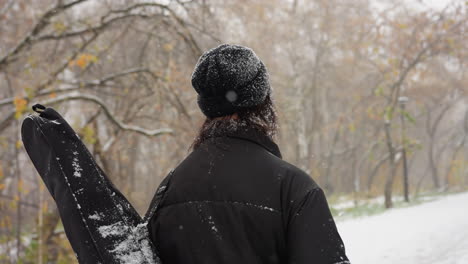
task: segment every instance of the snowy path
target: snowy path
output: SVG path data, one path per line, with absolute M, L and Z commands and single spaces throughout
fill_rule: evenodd
M 461 193 L 452 195 L 430 202 L 407 208 L 394 209 L 379 215 L 342 221 L 337 223 L 339 231 L 345 243 L 347 254 L 353 264 L 468 264 L 468 193 Z

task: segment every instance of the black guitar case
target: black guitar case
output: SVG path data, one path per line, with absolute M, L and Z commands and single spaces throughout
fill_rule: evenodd
M 80 138 L 62 116 L 53 109 L 38 104 L 33 106 L 33 110 L 41 114 L 27 116 L 21 126 L 21 136 L 26 150 L 34 165 L 56 203 L 67 236 L 77 256 L 79 263 L 94 264 L 100 263 L 119 264 L 161 264 L 156 252 L 149 238 L 147 226 L 147 220 L 155 211 L 165 189 L 166 184 L 162 183 L 155 196 L 146 217 L 142 219 L 125 197 L 115 187 L 98 165 Z

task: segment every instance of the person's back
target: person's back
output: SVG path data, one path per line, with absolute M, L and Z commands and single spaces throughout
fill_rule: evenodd
M 199 105 L 207 118 L 189 156 L 166 178 L 161 187 L 165 192 L 156 212 L 149 222 L 150 236 L 163 263 L 177 264 L 220 263 L 341 263 L 348 263 L 343 243 L 337 231 L 323 192 L 305 172 L 282 160 L 278 146 L 271 140 L 276 128 L 276 118 L 270 97 L 270 91 L 266 69 L 251 50 L 240 46 L 223 45 L 206 53 L 201 57 L 192 77 L 192 83 L 199 94 Z

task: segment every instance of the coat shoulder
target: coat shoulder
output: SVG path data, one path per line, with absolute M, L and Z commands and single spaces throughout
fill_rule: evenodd
M 284 169 L 283 180 L 286 184 L 287 185 L 293 184 L 294 185 L 300 186 L 304 189 L 310 190 L 315 189 L 320 187 L 315 180 L 311 177 L 309 173 L 298 167 L 286 161 L 282 160 L 281 159 L 282 166 Z

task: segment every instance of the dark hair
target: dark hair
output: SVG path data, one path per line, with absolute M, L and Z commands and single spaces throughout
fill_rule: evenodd
M 253 128 L 272 139 L 276 135 L 278 126 L 277 125 L 277 119 L 276 110 L 269 94 L 267 96 L 262 104 L 249 108 L 242 109 L 236 112 L 239 118 L 232 118 L 228 116 L 217 119 L 207 117 L 199 130 L 198 135 L 195 139 L 190 148 L 194 150 L 196 149 L 207 139 L 214 136 L 222 136 L 244 128 Z

